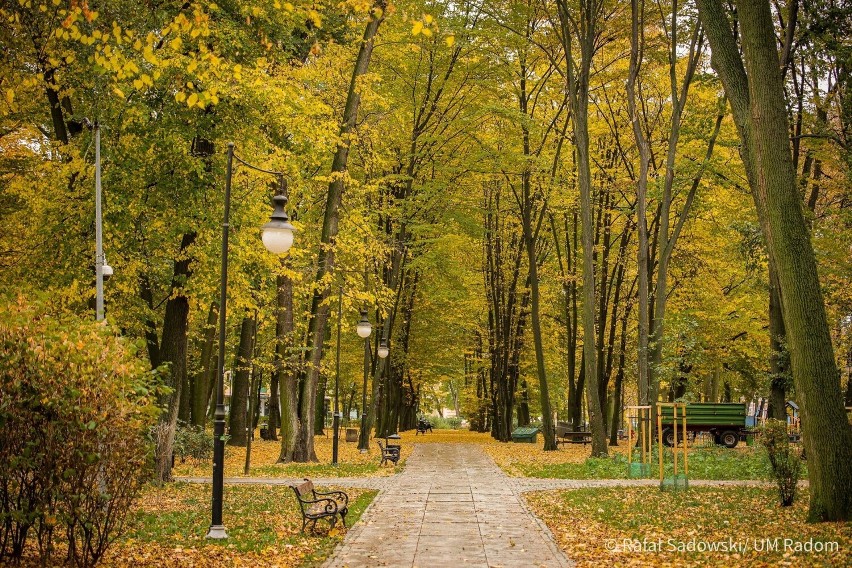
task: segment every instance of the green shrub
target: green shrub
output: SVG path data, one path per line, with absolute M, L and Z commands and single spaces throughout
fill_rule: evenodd
M 34 532 L 43 563 L 48 564 L 55 544 L 62 537 L 67 545 L 67 561 L 74 566 L 93 566 L 121 531 L 124 519 L 142 484 L 151 456 L 145 433 L 159 412 L 149 393 L 154 379 L 134 353 L 134 346 L 111 332 L 108 327 L 81 319 L 40 302 L 32 303 L 20 297 L 14 299 L 0 298 L 0 560 L 21 558 L 28 538 Z
M 175 457 L 183 462 L 188 458 L 199 461 L 206 461 L 212 459 L 214 441 L 212 432 L 205 431 L 201 426 L 186 425 L 180 424 L 176 430 L 174 445 L 174 449 Z
M 434 429 L 459 429 L 461 425 L 461 418 L 457 417 L 449 417 L 430 416 L 426 417 Z
M 772 468 L 772 472 L 777 484 L 781 506 L 791 506 L 795 498 L 798 480 L 801 472 L 802 462 L 799 452 L 790 443 L 786 422 L 770 418 L 761 429 L 760 436 L 761 443 L 766 450 Z

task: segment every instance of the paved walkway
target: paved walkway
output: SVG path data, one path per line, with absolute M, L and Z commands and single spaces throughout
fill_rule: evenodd
M 317 478 L 312 481 L 321 486 L 356 487 L 380 490 L 378 495 L 325 564 L 324 568 L 357 568 L 385 566 L 415 568 L 435 568 L 467 566 L 489 568 L 565 567 L 574 565 L 558 548 L 548 528 L 529 511 L 521 494 L 528 491 L 595 487 L 658 486 L 657 479 L 619 480 L 583 480 L 516 478 L 506 476 L 479 446 L 471 444 L 417 444 L 408 459 L 402 473 L 387 477 L 357 478 Z M 302 479 L 260 478 L 225 478 L 225 484 L 291 485 Z M 766 485 L 759 481 L 712 481 L 690 480 L 690 485 Z M 179 481 L 210 483 L 210 478 L 184 478 Z
M 325 565 L 329 568 L 387 566 L 429 568 L 467 566 L 486 567 L 563 567 L 572 565 L 556 545 L 550 532 L 529 510 L 511 481 L 478 446 L 454 444 L 419 444 L 407 460 L 405 471 L 391 479 Z

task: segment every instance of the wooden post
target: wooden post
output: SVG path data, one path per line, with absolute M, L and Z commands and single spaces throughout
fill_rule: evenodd
M 686 404 L 683 407 L 682 424 L 683 422 L 683 449 L 684 475 L 688 477 L 688 458 L 687 435 L 686 408 Z
M 673 441 L 673 474 L 675 479 L 677 477 L 678 469 L 678 438 L 677 417 L 678 419 L 677 410 L 677 406 L 676 404 L 672 406 L 672 419 Z
M 628 438 L 628 452 L 627 456 L 628 466 L 628 475 L 630 475 L 632 458 L 632 447 L 633 449 L 632 440 L 632 436 L 633 434 L 631 421 L 632 417 L 628 414 L 627 418 Z
M 659 473 L 661 484 L 664 478 L 663 457 L 663 450 L 662 427 L 662 419 L 661 406 L 657 405 L 657 410 L 658 441 L 659 469 Z

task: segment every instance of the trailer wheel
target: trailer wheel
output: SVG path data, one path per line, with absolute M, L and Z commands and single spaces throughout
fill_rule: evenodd
M 665 428 L 663 431 L 663 444 L 668 447 L 672 447 L 674 444 L 674 433 L 673 429 L 669 428 Z
M 735 431 L 729 430 L 721 433 L 719 437 L 721 444 L 728 448 L 735 448 L 739 441 L 739 434 Z

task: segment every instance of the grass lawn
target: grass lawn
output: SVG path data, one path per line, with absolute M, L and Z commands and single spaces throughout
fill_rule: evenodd
M 557 451 L 543 452 L 541 435 L 538 444 L 502 443 L 491 438 L 489 434 L 472 432 L 465 430 L 436 430 L 430 434 L 416 435 L 414 430 L 401 433 L 402 459 L 397 466 L 379 466 L 380 457 L 377 444 L 372 440 L 369 453 L 361 454 L 357 449 L 357 444 L 339 441 L 339 466 L 331 466 L 332 437 L 316 436 L 314 440 L 319 462 L 310 464 L 276 464 L 281 443 L 260 440 L 258 435 L 252 445 L 250 476 L 275 478 L 362 477 L 391 475 L 399 472 L 416 444 L 427 443 L 466 443 L 480 445 L 508 475 L 519 477 L 578 479 L 627 479 L 626 442 L 610 449 L 610 458 L 590 458 L 591 446 L 578 444 L 561 445 Z M 741 445 L 734 449 L 696 443 L 689 450 L 689 479 L 725 480 L 730 479 L 770 480 L 769 462 L 761 448 Z M 225 476 L 242 478 L 245 459 L 245 449 L 226 446 Z M 184 463 L 176 463 L 174 476 L 211 477 L 210 461 L 197 462 L 189 459 Z M 653 459 L 651 465 L 652 477 L 657 475 L 657 462 Z M 666 461 L 668 470 L 671 466 L 670 449 Z
M 801 491 L 794 506 L 785 509 L 777 505 L 777 493 L 774 488 L 752 487 L 702 487 L 674 493 L 644 488 L 602 488 L 526 494 L 531 509 L 549 526 L 565 553 L 581 567 L 674 565 L 679 566 L 852 566 L 852 523 L 806 523 L 808 495 L 806 489 Z M 717 551 L 695 550 L 715 546 Z M 723 550 L 733 543 L 735 551 Z
M 690 448 L 688 463 L 690 479 L 721 480 L 771 480 L 771 467 L 764 450 L 760 448 L 741 448 L 731 449 L 715 446 L 698 446 Z M 609 458 L 595 458 L 589 457 L 580 462 L 570 461 L 559 463 L 548 463 L 541 460 L 531 462 L 517 461 L 510 461 L 504 469 L 528 477 L 574 479 L 626 479 L 628 469 L 626 455 L 622 447 Z M 671 450 L 666 450 L 664 468 L 669 476 L 673 471 L 673 462 Z M 658 463 L 655 451 L 650 468 L 652 477 L 658 477 Z M 682 473 L 683 465 L 681 461 L 678 468 Z M 801 478 L 806 478 L 805 471 Z
M 479 444 L 508 475 L 519 477 L 574 479 L 627 479 L 626 441 L 621 441 L 619 446 L 609 447 L 610 458 L 590 458 L 591 446 L 579 444 L 560 445 L 558 450 L 545 452 L 540 434 L 538 444 L 496 442 L 487 434 L 462 431 L 436 431 L 435 436 L 418 437 L 418 441 L 462 442 Z M 715 480 L 743 479 L 770 480 L 770 466 L 764 451 L 758 447 L 748 447 L 743 444 L 733 449 L 697 443 L 689 447 L 689 478 Z M 657 475 L 656 454 L 651 462 L 652 477 Z M 671 468 L 671 451 L 667 449 L 666 464 L 667 470 Z
M 318 462 L 306 464 L 276 464 L 280 451 L 280 441 L 262 441 L 257 433 L 252 443 L 249 477 L 285 478 L 346 477 L 366 477 L 391 475 L 401 470 L 405 457 L 410 454 L 410 446 L 403 448 L 402 459 L 396 467 L 388 465 L 379 467 L 380 455 L 376 442 L 371 440 L 371 447 L 368 453 L 362 454 L 357 450 L 357 443 L 345 443 L 342 428 L 338 452 L 338 466 L 331 465 L 333 439 L 329 428 L 329 436 L 315 436 L 314 441 Z M 178 460 L 172 474 L 178 477 L 210 477 L 212 473 L 212 461 L 187 459 L 183 464 Z M 246 448 L 226 446 L 225 477 L 243 477 L 246 453 Z
M 158 566 L 175 567 L 191 566 L 200 567 L 227 566 L 278 567 L 312 566 L 319 565 L 342 539 L 347 529 L 339 526 L 329 533 L 329 522 L 319 521 L 316 534 L 301 534 L 301 517 L 292 490 L 285 486 L 226 486 L 224 497 L 224 522 L 230 537 L 224 542 L 205 540 L 210 521 L 211 486 L 204 484 L 174 483 L 160 488 L 148 486 L 129 518 L 125 535 L 110 547 L 101 565 L 114 567 L 125 566 L 148 567 Z M 352 526 L 375 495 L 374 491 L 346 489 L 350 499 L 350 508 L 346 524 Z

